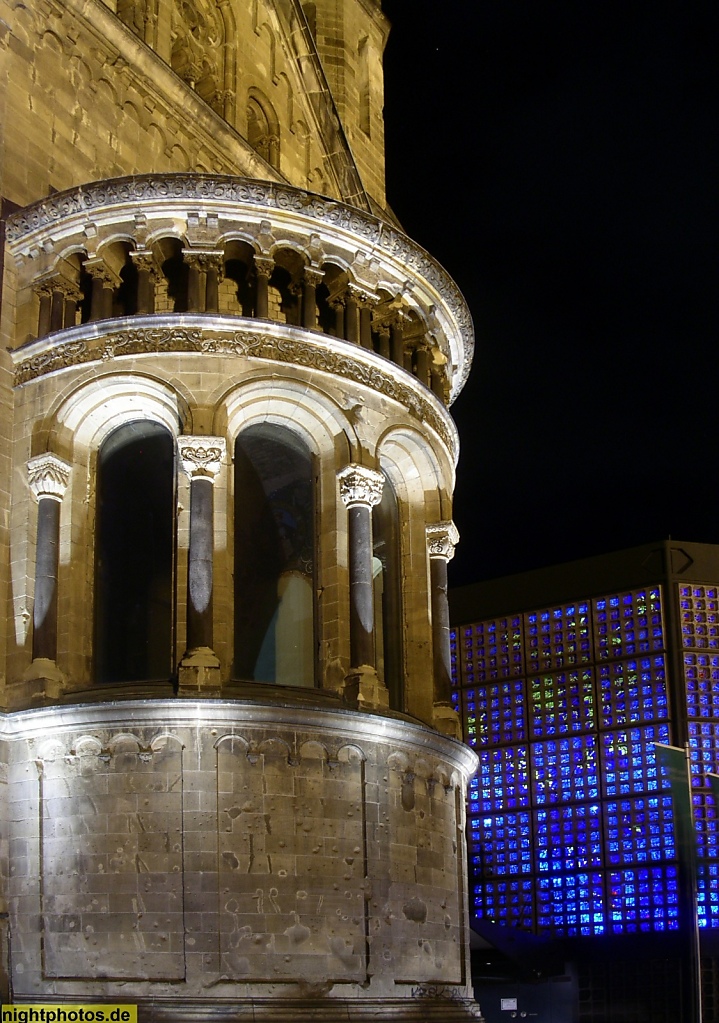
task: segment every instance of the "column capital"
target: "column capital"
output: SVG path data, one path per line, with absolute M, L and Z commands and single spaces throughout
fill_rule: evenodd
M 189 265 L 201 271 L 206 271 L 213 267 L 218 270 L 223 269 L 224 252 L 218 250 L 192 249 L 182 249 L 183 260 Z
M 337 472 L 340 488 L 340 494 L 344 505 L 348 508 L 358 505 L 364 505 L 370 508 L 380 503 L 384 484 L 384 475 L 380 471 L 354 463 L 351 463 Z
M 183 469 L 191 480 L 200 479 L 208 479 L 213 483 L 220 470 L 226 449 L 226 442 L 224 437 L 182 435 L 178 440 L 179 454 Z
M 154 277 L 163 277 L 162 272 L 155 259 L 154 255 L 150 249 L 136 249 L 129 253 L 131 259 L 138 271 L 147 271 Z
M 430 558 L 441 558 L 447 561 L 453 559 L 455 547 L 459 541 L 459 533 L 453 521 L 449 520 L 426 525 L 426 532 L 428 551 Z
M 104 286 L 115 287 L 121 285 L 121 280 L 117 274 L 113 271 L 101 257 L 94 257 L 83 262 L 83 269 L 94 279 L 100 280 Z
M 324 280 L 324 271 L 318 267 L 310 266 L 304 266 L 302 273 L 304 283 L 316 287 L 320 285 Z
M 36 498 L 48 498 L 61 502 L 69 482 L 71 466 L 63 460 L 50 453 L 46 453 L 31 458 L 27 464 L 29 486 Z
M 260 276 L 269 280 L 275 267 L 275 261 L 269 257 L 257 256 L 256 254 L 253 261 L 256 273 Z

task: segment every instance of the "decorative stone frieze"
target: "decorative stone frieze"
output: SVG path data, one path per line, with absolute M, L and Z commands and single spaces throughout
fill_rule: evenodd
M 27 466 L 29 486 L 36 498 L 50 498 L 58 502 L 62 500 L 69 482 L 71 466 L 67 463 L 53 454 L 47 453 L 33 457 L 29 460 Z

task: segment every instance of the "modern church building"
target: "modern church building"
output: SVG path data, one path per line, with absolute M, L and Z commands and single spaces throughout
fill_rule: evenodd
M 449 275 L 397 224 L 385 199 L 382 54 L 390 27 L 375 0 L 2 0 L 0 19 L 2 254 L 0 411 L 0 981 L 4 998 L 19 1003 L 138 1003 L 140 1020 L 456 1021 L 480 1017 L 471 989 L 464 837 L 467 784 L 477 765 L 451 703 L 447 565 L 457 539 L 451 508 L 459 439 L 448 409 L 469 373 L 474 339 L 469 311 Z
M 452 596 L 453 700 L 462 717 L 466 740 L 480 756 L 480 768 L 469 789 L 470 918 L 472 927 L 508 956 L 519 969 L 493 984 L 482 982 L 486 956 L 477 956 L 480 994 L 488 1020 L 492 1005 L 517 982 L 525 1008 L 562 1003 L 580 1023 L 672 1022 L 691 1019 L 696 980 L 696 933 L 700 934 L 703 1023 L 719 1020 L 719 818 L 707 775 L 719 771 L 719 547 L 670 540 L 457 589 Z M 655 742 L 689 749 L 695 840 L 683 848 L 669 776 L 656 757 Z M 691 854 L 696 849 L 696 892 L 692 892 Z

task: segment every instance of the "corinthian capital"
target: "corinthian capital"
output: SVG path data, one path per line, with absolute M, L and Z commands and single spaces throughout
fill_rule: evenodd
M 27 464 L 29 486 L 37 499 L 44 498 L 50 498 L 60 502 L 64 495 L 69 481 L 71 466 L 53 454 L 46 453 L 31 458 Z
M 337 473 L 342 501 L 347 508 L 357 505 L 364 505 L 372 507 L 380 503 L 385 478 L 381 472 L 355 463 L 351 463 Z
M 442 558 L 449 562 L 454 555 L 454 549 L 459 540 L 459 533 L 454 523 L 450 520 L 427 525 L 426 532 L 429 558 Z
M 226 448 L 225 438 L 221 437 L 184 435 L 179 438 L 178 446 L 180 458 L 183 469 L 191 479 L 208 479 L 214 483 L 216 476 L 219 472 Z

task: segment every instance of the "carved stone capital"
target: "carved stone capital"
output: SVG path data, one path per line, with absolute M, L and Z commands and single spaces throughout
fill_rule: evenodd
M 220 251 L 216 250 L 183 249 L 182 252 L 184 262 L 194 269 L 203 272 L 213 268 L 220 272 L 224 267 L 224 253 Z
M 342 501 L 347 508 L 357 505 L 364 505 L 370 508 L 380 503 L 384 484 L 384 475 L 379 471 L 355 463 L 351 463 L 337 473 Z
M 71 466 L 67 463 L 53 454 L 47 453 L 31 458 L 27 464 L 29 486 L 37 499 L 48 498 L 61 502 L 69 482 Z
M 216 477 L 219 472 L 225 455 L 226 447 L 226 439 L 221 437 L 184 435 L 179 438 L 178 447 L 183 470 L 192 479 L 208 479 L 214 483 Z
M 275 267 L 275 263 L 273 259 L 268 257 L 254 256 L 254 264 L 255 270 L 258 276 L 263 277 L 269 280 Z
M 324 271 L 316 267 L 306 266 L 303 270 L 303 278 L 304 282 L 311 286 L 318 287 L 324 280 Z
M 449 562 L 454 555 L 454 549 L 459 540 L 459 533 L 454 523 L 450 520 L 427 525 L 426 532 L 428 551 L 430 558 L 442 558 Z
M 155 279 L 162 277 L 162 272 L 155 259 L 153 253 L 149 250 L 138 249 L 130 252 L 130 256 L 134 265 L 138 271 L 146 271 Z
M 118 286 L 121 282 L 119 277 L 105 262 L 102 258 L 96 257 L 86 260 L 83 264 L 83 268 L 94 280 L 98 279 L 102 282 L 103 286 L 114 287 Z

